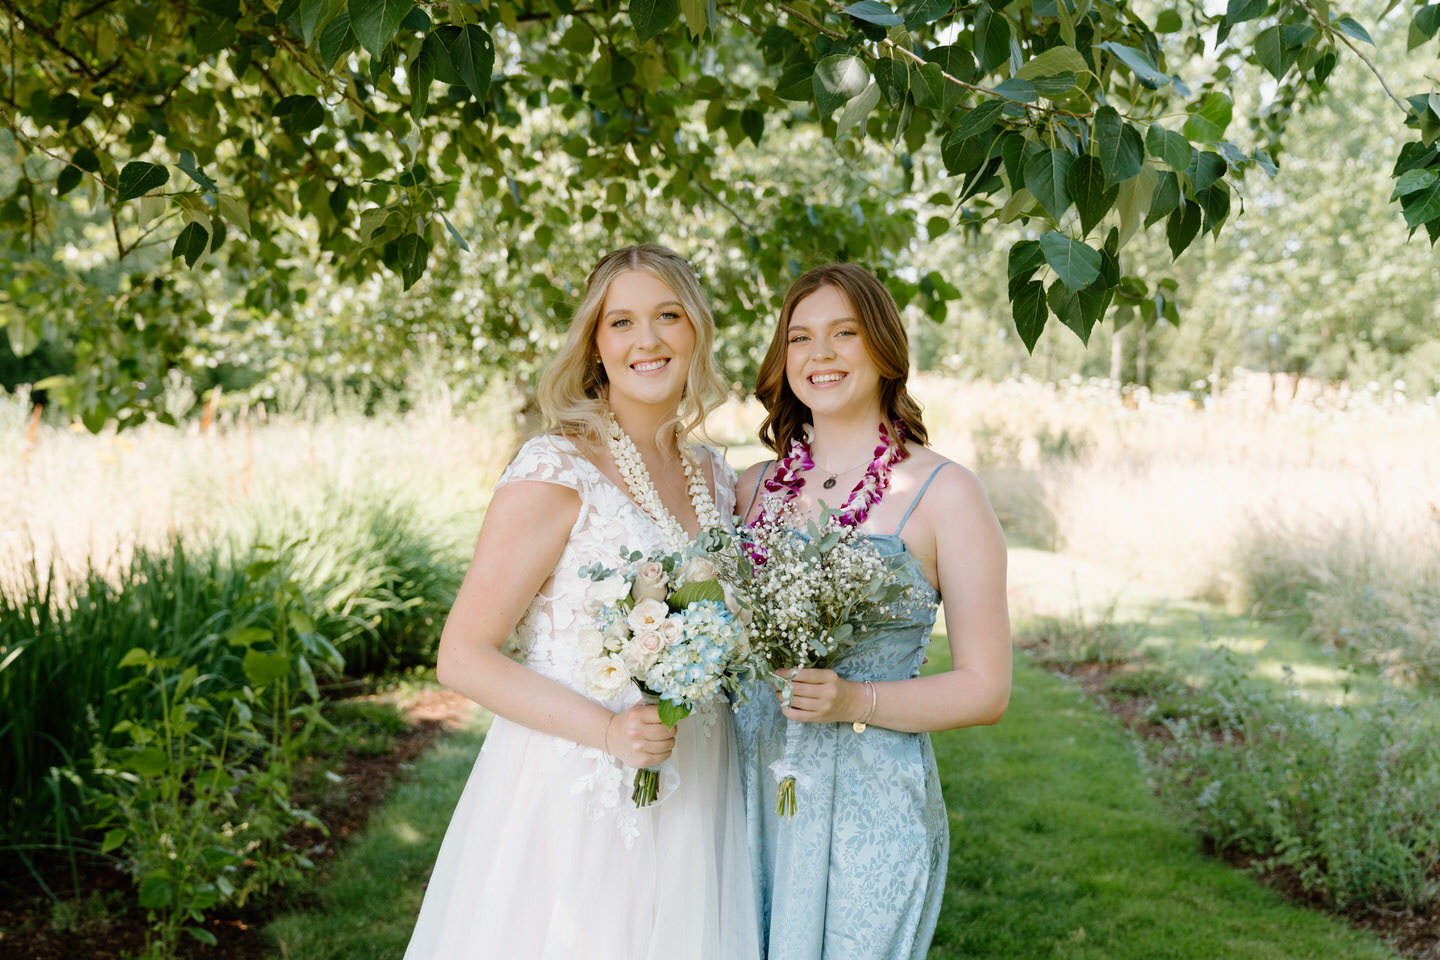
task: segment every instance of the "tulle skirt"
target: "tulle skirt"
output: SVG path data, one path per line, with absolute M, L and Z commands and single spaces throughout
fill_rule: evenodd
M 630 771 L 619 768 L 601 754 L 496 718 L 446 832 L 405 960 L 756 960 L 758 943 L 743 807 L 730 714 L 722 705 L 713 710 L 711 723 L 698 714 L 680 722 L 671 763 L 679 782 L 658 804 L 636 810 L 630 800 Z

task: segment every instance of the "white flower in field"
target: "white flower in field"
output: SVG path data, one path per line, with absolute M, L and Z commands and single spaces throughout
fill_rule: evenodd
M 666 599 L 669 580 L 662 565 L 655 561 L 645 561 L 636 568 L 635 578 L 631 595 L 636 602 L 647 599 L 662 601 Z
M 630 681 L 630 675 L 622 658 L 614 653 L 588 661 L 583 668 L 583 678 L 587 693 L 594 697 L 603 701 L 611 700 L 619 694 Z
M 582 660 L 589 660 L 603 656 L 605 652 L 605 636 L 599 630 L 592 626 L 587 626 L 579 629 L 576 636 L 577 651 Z
M 596 616 L 604 606 L 615 603 L 629 595 L 631 586 L 625 577 L 614 575 L 603 580 L 592 582 L 587 588 L 583 609 L 588 616 Z
M 659 624 L 669 615 L 669 607 L 662 601 L 651 599 L 646 599 L 637 602 L 628 617 L 628 622 L 631 629 L 637 632 L 656 629 Z
M 667 646 L 672 646 L 680 641 L 683 637 L 683 617 L 679 614 L 673 614 L 657 625 L 656 631 Z
M 686 560 L 681 572 L 681 578 L 686 583 L 698 583 L 717 578 L 718 572 L 715 562 L 706 555 L 692 555 Z
M 659 632 L 651 630 L 636 633 L 623 647 L 620 655 L 632 675 L 640 676 L 653 665 L 667 644 Z

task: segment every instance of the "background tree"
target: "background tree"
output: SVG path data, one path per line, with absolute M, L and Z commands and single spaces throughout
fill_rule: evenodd
M 569 0 L 421 3 L 391 0 L 53 0 L 25 8 L 0 0 L 0 118 L 13 137 L 17 161 L 0 184 L 8 261 L 4 310 L 12 351 L 58 343 L 72 360 L 71 373 L 46 384 L 91 424 L 142 416 L 161 373 L 182 359 L 202 330 L 242 319 L 282 329 L 306 302 L 317 258 L 340 286 L 394 275 L 406 292 L 441 259 L 441 246 L 502 251 L 526 309 L 508 332 L 503 304 L 488 304 L 506 336 L 563 300 L 563 284 L 521 254 L 542 254 L 588 235 L 607 239 L 652 232 L 657 208 L 668 208 L 677 227 L 699 211 L 731 220 L 712 234 L 720 259 L 748 259 L 721 290 L 741 320 L 768 313 L 776 286 L 818 254 L 867 260 L 884 269 L 902 301 L 916 300 L 940 316 L 956 288 L 950 275 L 905 273 L 901 257 L 920 219 L 927 234 L 1015 222 L 1041 228 L 1010 247 L 1006 291 L 1018 340 L 1032 351 L 1052 315 L 1074 330 L 1083 342 L 1114 302 L 1153 323 L 1173 310 L 1173 278 L 1143 276 L 1122 262 L 1122 252 L 1149 228 L 1177 255 L 1230 218 L 1236 178 L 1247 167 L 1273 170 L 1293 110 L 1315 99 L 1348 49 L 1369 62 L 1367 30 L 1350 14 L 1320 0 L 1232 0 L 1222 12 L 1192 2 L 1142 9 L 1106 0 L 906 1 L 896 9 L 874 0 L 758 4 L 660 0 L 575 7 Z M 1389 94 L 1396 199 L 1408 228 L 1440 236 L 1440 93 Z M 769 154 L 806 142 L 816 128 L 837 143 L 821 163 L 863 183 L 846 202 L 801 199 L 811 181 L 781 177 L 773 195 L 728 161 L 745 140 Z M 1418 56 L 1426 56 L 1440 26 L 1440 3 L 1402 11 Z M 1272 78 L 1251 110 L 1236 118 L 1237 79 L 1248 61 Z M 462 233 L 461 190 L 474 190 L 485 216 Z M 89 256 L 77 258 L 70 227 L 90 238 Z M 384 298 L 403 316 L 412 304 L 391 289 Z M 889 154 L 888 170 L 870 176 L 872 156 Z M 109 249 L 95 255 L 98 230 Z

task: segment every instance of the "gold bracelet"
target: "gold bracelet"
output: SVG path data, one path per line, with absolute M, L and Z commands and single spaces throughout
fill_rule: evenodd
M 869 690 L 871 698 L 870 708 L 864 720 L 852 722 L 852 729 L 857 733 L 863 733 L 872 718 L 876 708 L 877 698 L 876 690 L 872 681 L 867 679 L 863 681 Z

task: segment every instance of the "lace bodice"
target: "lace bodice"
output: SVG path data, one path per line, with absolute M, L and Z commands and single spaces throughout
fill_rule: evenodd
M 517 627 L 517 643 L 528 666 L 577 690 L 583 689 L 575 635 L 579 627 L 594 624 L 583 608 L 589 580 L 579 577 L 580 568 L 597 563 L 615 567 L 621 546 L 646 553 L 667 548 L 658 526 L 615 484 L 586 459 L 569 439 L 546 433 L 525 443 L 497 483 L 497 487 L 515 481 L 536 481 L 559 485 L 578 491 L 582 505 L 565 548 L 547 581 L 528 607 Z M 734 513 L 735 474 L 717 451 L 707 446 L 694 447 L 701 463 L 715 479 L 714 497 L 720 516 L 729 519 Z
M 658 526 L 617 485 L 598 470 L 567 438 L 546 434 L 526 441 L 496 485 L 520 481 L 552 483 L 578 491 L 582 505 L 565 547 L 552 572 L 523 615 L 516 629 L 517 644 L 527 666 L 583 694 L 584 690 L 577 634 L 582 627 L 593 625 L 594 619 L 584 608 L 589 580 L 580 576 L 580 568 L 594 564 L 616 567 L 621 547 L 646 553 L 668 548 Z M 577 750 L 587 762 L 587 772 L 572 788 L 572 792 L 589 794 L 588 813 L 595 819 L 613 813 L 628 843 L 638 834 L 635 808 L 628 801 L 627 785 L 635 771 L 623 768 L 603 751 L 556 739 L 556 749 L 567 754 Z M 733 517 L 735 475 L 718 451 L 706 446 L 695 447 L 697 458 L 714 480 L 714 498 L 721 518 Z M 631 684 L 606 705 L 617 712 L 641 701 L 639 691 Z M 716 710 L 702 706 L 687 720 L 708 734 L 716 719 Z M 668 764 L 662 766 L 661 799 L 678 787 L 678 777 Z

